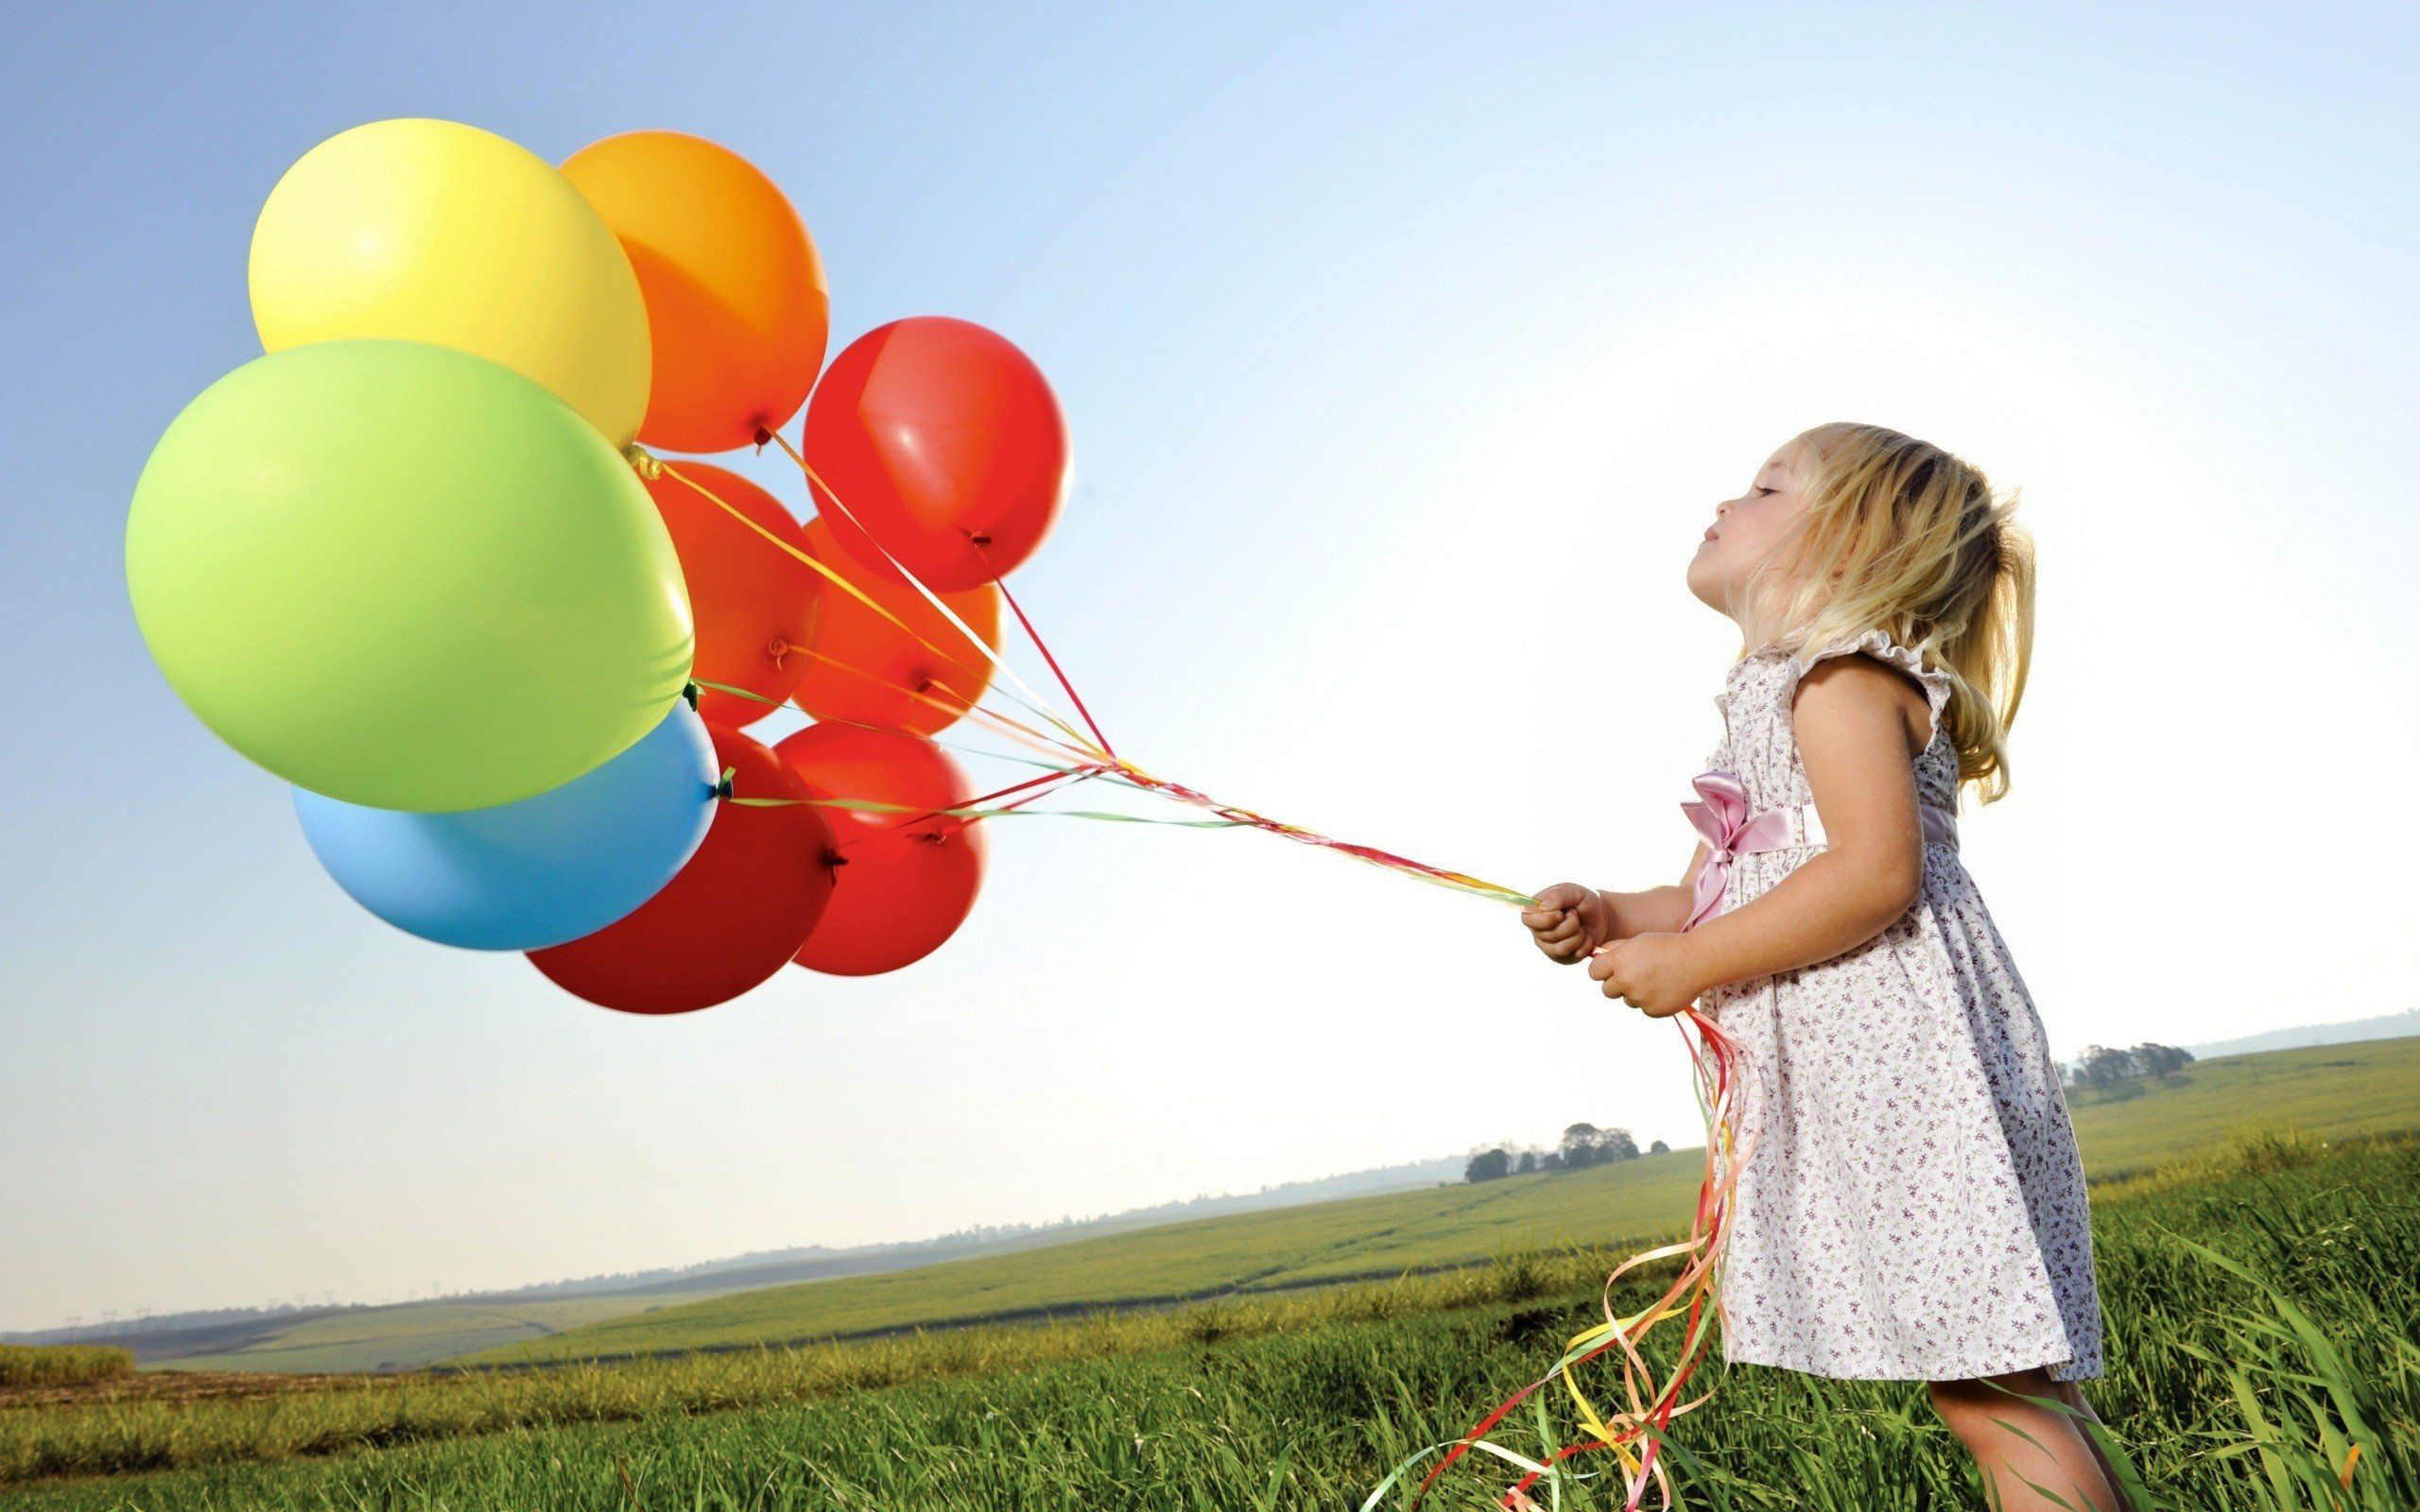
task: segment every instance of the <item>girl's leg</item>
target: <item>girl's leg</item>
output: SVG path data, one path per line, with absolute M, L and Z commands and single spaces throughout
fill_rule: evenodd
M 2102 1422 L 2077 1383 L 2052 1381 L 2051 1388 L 2075 1415 L 2099 1425 Z M 2083 1436 L 2113 1491 L 2117 1505 L 2124 1512 L 2135 1512 L 2122 1490 L 2118 1473 L 2106 1453 L 2088 1432 Z
M 1927 1383 L 1932 1405 L 1975 1458 L 1982 1473 L 1988 1505 L 2001 1512 L 2124 1512 L 2117 1487 L 2085 1435 L 2067 1414 L 2061 1388 L 2039 1368 L 1979 1380 Z

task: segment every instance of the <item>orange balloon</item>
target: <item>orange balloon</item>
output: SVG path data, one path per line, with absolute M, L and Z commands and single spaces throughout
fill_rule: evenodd
M 793 687 L 794 701 L 818 718 L 929 735 L 955 722 L 987 689 L 994 664 L 894 568 L 869 566 L 838 544 L 826 520 L 818 516 L 805 529 L 808 551 L 914 631 L 909 634 L 838 587 L 826 582 L 816 597 L 814 622 L 804 641 L 805 669 Z M 1000 597 L 996 585 L 938 596 L 989 647 L 998 646 Z
M 832 830 L 833 887 L 828 903 L 795 956 L 797 964 L 829 974 L 862 976 L 897 970 L 923 958 L 946 941 L 967 919 L 980 887 L 988 844 L 981 822 L 927 811 L 968 805 L 974 789 L 949 754 L 927 741 L 884 730 L 824 723 L 795 732 L 772 747 L 795 782 L 814 799 L 889 805 L 889 810 L 834 806 L 821 810 Z
M 828 291 L 821 260 L 804 223 L 780 189 L 747 161 L 710 141 L 675 131 L 647 130 L 611 136 L 576 153 L 562 168 L 620 239 L 640 284 L 653 345 L 652 387 L 637 438 L 648 444 L 686 452 L 718 452 L 752 443 L 759 429 L 776 430 L 799 411 L 821 365 L 828 338 Z
M 688 588 L 696 631 L 695 679 L 749 689 L 769 703 L 700 688 L 698 711 L 707 722 L 735 729 L 760 718 L 789 696 L 812 664 L 802 649 L 811 632 L 823 581 L 813 569 L 668 473 L 646 484 L 671 536 Z M 777 499 L 742 476 L 710 464 L 683 461 L 672 465 L 795 549 L 810 550 L 809 536 Z

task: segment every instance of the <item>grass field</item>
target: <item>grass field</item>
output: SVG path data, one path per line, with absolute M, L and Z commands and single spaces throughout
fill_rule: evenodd
M 133 1340 L 146 1368 L 310 1373 L 412 1369 L 475 1356 L 481 1364 L 572 1358 L 825 1337 L 890 1328 L 1273 1287 L 1468 1263 L 1493 1253 L 1565 1242 L 1590 1246 L 1668 1228 L 1694 1180 L 1697 1156 L 1689 1152 L 1591 1172 L 1401 1193 L 1085 1236 L 1058 1236 L 1008 1253 L 775 1287 L 762 1280 L 791 1266 L 735 1271 L 618 1295 L 518 1300 L 444 1300 L 311 1313 Z M 2241 1057 L 2193 1069 L 2189 1084 L 2152 1089 L 2124 1102 L 2080 1104 L 2076 1111 L 2088 1159 L 2098 1173 L 2130 1169 L 2217 1143 L 2252 1109 L 2309 1129 L 2340 1133 L 2420 1121 L 2420 1039 Z
M 177 1369 L 315 1372 L 413 1369 L 470 1352 L 523 1340 L 540 1339 L 660 1305 L 643 1297 L 577 1297 L 485 1304 L 436 1301 L 322 1314 L 260 1330 L 238 1350 L 179 1356 L 170 1363 Z
M 37 1387 L 76 1385 L 125 1376 L 134 1371 L 134 1361 L 130 1351 L 111 1347 L 0 1345 L 0 1388 Z
M 882 1273 L 961 1257 L 968 1250 L 992 1253 L 1038 1248 L 1145 1227 L 1149 1219 L 1118 1214 L 1026 1234 L 889 1249 L 876 1253 L 794 1257 L 661 1279 L 640 1279 L 630 1285 L 570 1296 L 458 1297 L 380 1305 L 320 1309 L 124 1335 L 108 1341 L 130 1348 L 146 1369 L 320 1372 L 407 1370 L 479 1350 L 655 1308 L 677 1306 L 732 1293 L 837 1276 Z
M 478 1365 L 597 1358 L 830 1337 L 892 1328 L 1234 1291 L 1260 1291 L 1336 1279 L 1478 1262 L 1497 1254 L 1651 1238 L 1673 1228 L 1686 1213 L 1703 1155 L 1687 1151 L 1588 1170 L 1358 1198 L 1153 1228 L 1036 1251 L 942 1263 L 909 1271 L 771 1288 L 627 1316 L 469 1355 Z M 2246 1123 L 2267 1123 L 2330 1136 L 2420 1125 L 2420 1040 L 2400 1040 L 2236 1057 L 2193 1067 L 2176 1083 L 2131 1098 L 2076 1108 L 2077 1133 L 2089 1171 L 2103 1177 L 2215 1148 Z
M 1451 1437 L 1552 1359 L 1560 1341 L 1595 1315 L 1580 1271 L 1525 1263 L 1404 1281 L 1071 1325 L 952 1332 L 916 1339 L 296 1393 L 216 1410 L 288 1460 L 15 1486 L 11 1503 L 31 1512 L 303 1508 L 779 1509 L 1349 1508 L 1404 1454 Z M 2096 1193 L 2096 1244 L 2111 1327 L 2111 1375 L 2094 1393 L 2152 1491 L 2152 1510 L 2408 1512 L 2420 1503 L 2420 1147 L 2394 1141 L 2327 1150 L 2311 1139 L 2275 1139 L 2104 1186 Z M 1743 1367 L 1678 1437 L 1690 1505 L 1819 1512 L 1923 1512 L 1979 1504 L 1969 1473 L 1910 1384 L 1841 1384 Z M 20 1477 L 82 1452 L 159 1463 L 199 1447 L 208 1406 L 0 1410 L 0 1477 Z M 1481 1506 L 1512 1477 L 1459 1468 L 1426 1506 Z M 440 1411 L 514 1391 L 546 1407 L 513 1424 Z M 818 1362 L 857 1361 L 856 1379 L 772 1381 Z M 1601 1481 L 1572 1488 L 1566 1508 L 1618 1506 Z M 1499 1434 L 1509 1448 L 1538 1452 L 1534 1429 Z M 788 1391 L 793 1400 L 749 1400 L 749 1383 Z

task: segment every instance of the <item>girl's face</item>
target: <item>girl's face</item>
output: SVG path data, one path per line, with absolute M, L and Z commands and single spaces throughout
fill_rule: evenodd
M 1806 503 L 1799 491 L 1805 465 L 1812 460 L 1804 443 L 1795 438 L 1774 453 L 1761 467 L 1744 494 L 1717 505 L 1714 523 L 1706 531 L 1687 568 L 1686 580 L 1693 596 L 1735 620 L 1753 640 L 1754 606 L 1748 602 L 1748 592 L 1756 570 L 1784 540 L 1791 524 Z

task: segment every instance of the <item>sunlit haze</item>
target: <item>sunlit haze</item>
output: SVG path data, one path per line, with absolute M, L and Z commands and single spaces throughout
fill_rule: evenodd
M 5 63 L 7 543 L 0 561 L 22 689 L 0 823 L 0 1326 L 328 1295 L 360 1301 L 1115 1210 L 1555 1135 L 1579 1118 L 1698 1143 L 1679 1037 L 1539 961 L 1510 911 L 1259 835 L 1030 818 L 996 824 L 985 894 L 960 935 L 914 969 L 859 981 L 788 971 L 737 1003 L 670 1021 L 618 1016 L 558 992 L 523 961 L 410 939 L 357 909 L 314 864 L 281 783 L 220 746 L 169 694 L 134 632 L 119 560 L 129 494 L 152 441 L 189 396 L 256 353 L 242 276 L 252 215 L 289 162 L 344 127 L 402 113 L 466 119 L 557 160 L 608 132 L 674 126 L 730 145 L 786 187 L 821 245 L 839 338 L 907 313 L 956 313 L 1010 335 L 1051 375 L 1074 434 L 1077 484 L 1055 534 L 1012 582 L 1119 747 L 1165 775 L 1270 814 L 1519 886 L 1676 881 L 1692 840 L 1677 806 L 1720 732 L 1712 701 L 1737 643 L 1681 580 L 1710 513 L 1791 433 L 1828 420 L 1876 421 L 1945 444 L 2015 489 L 2041 552 L 2040 639 L 2006 801 L 1964 816 L 1965 854 L 2062 1056 L 2092 1043 L 2197 1042 L 2420 1003 L 2420 879 L 2389 861 L 2420 727 L 2420 437 L 2411 402 L 2420 345 L 2420 110 L 2411 15 L 2210 9 L 1515 8 L 1372 12 L 756 8 L 746 24 L 656 26 L 630 7 L 512 6 L 475 39 L 405 16 L 270 7 L 103 28 L 63 10 L 23 17 Z M 804 492 L 773 458 L 735 462 L 797 505 Z

